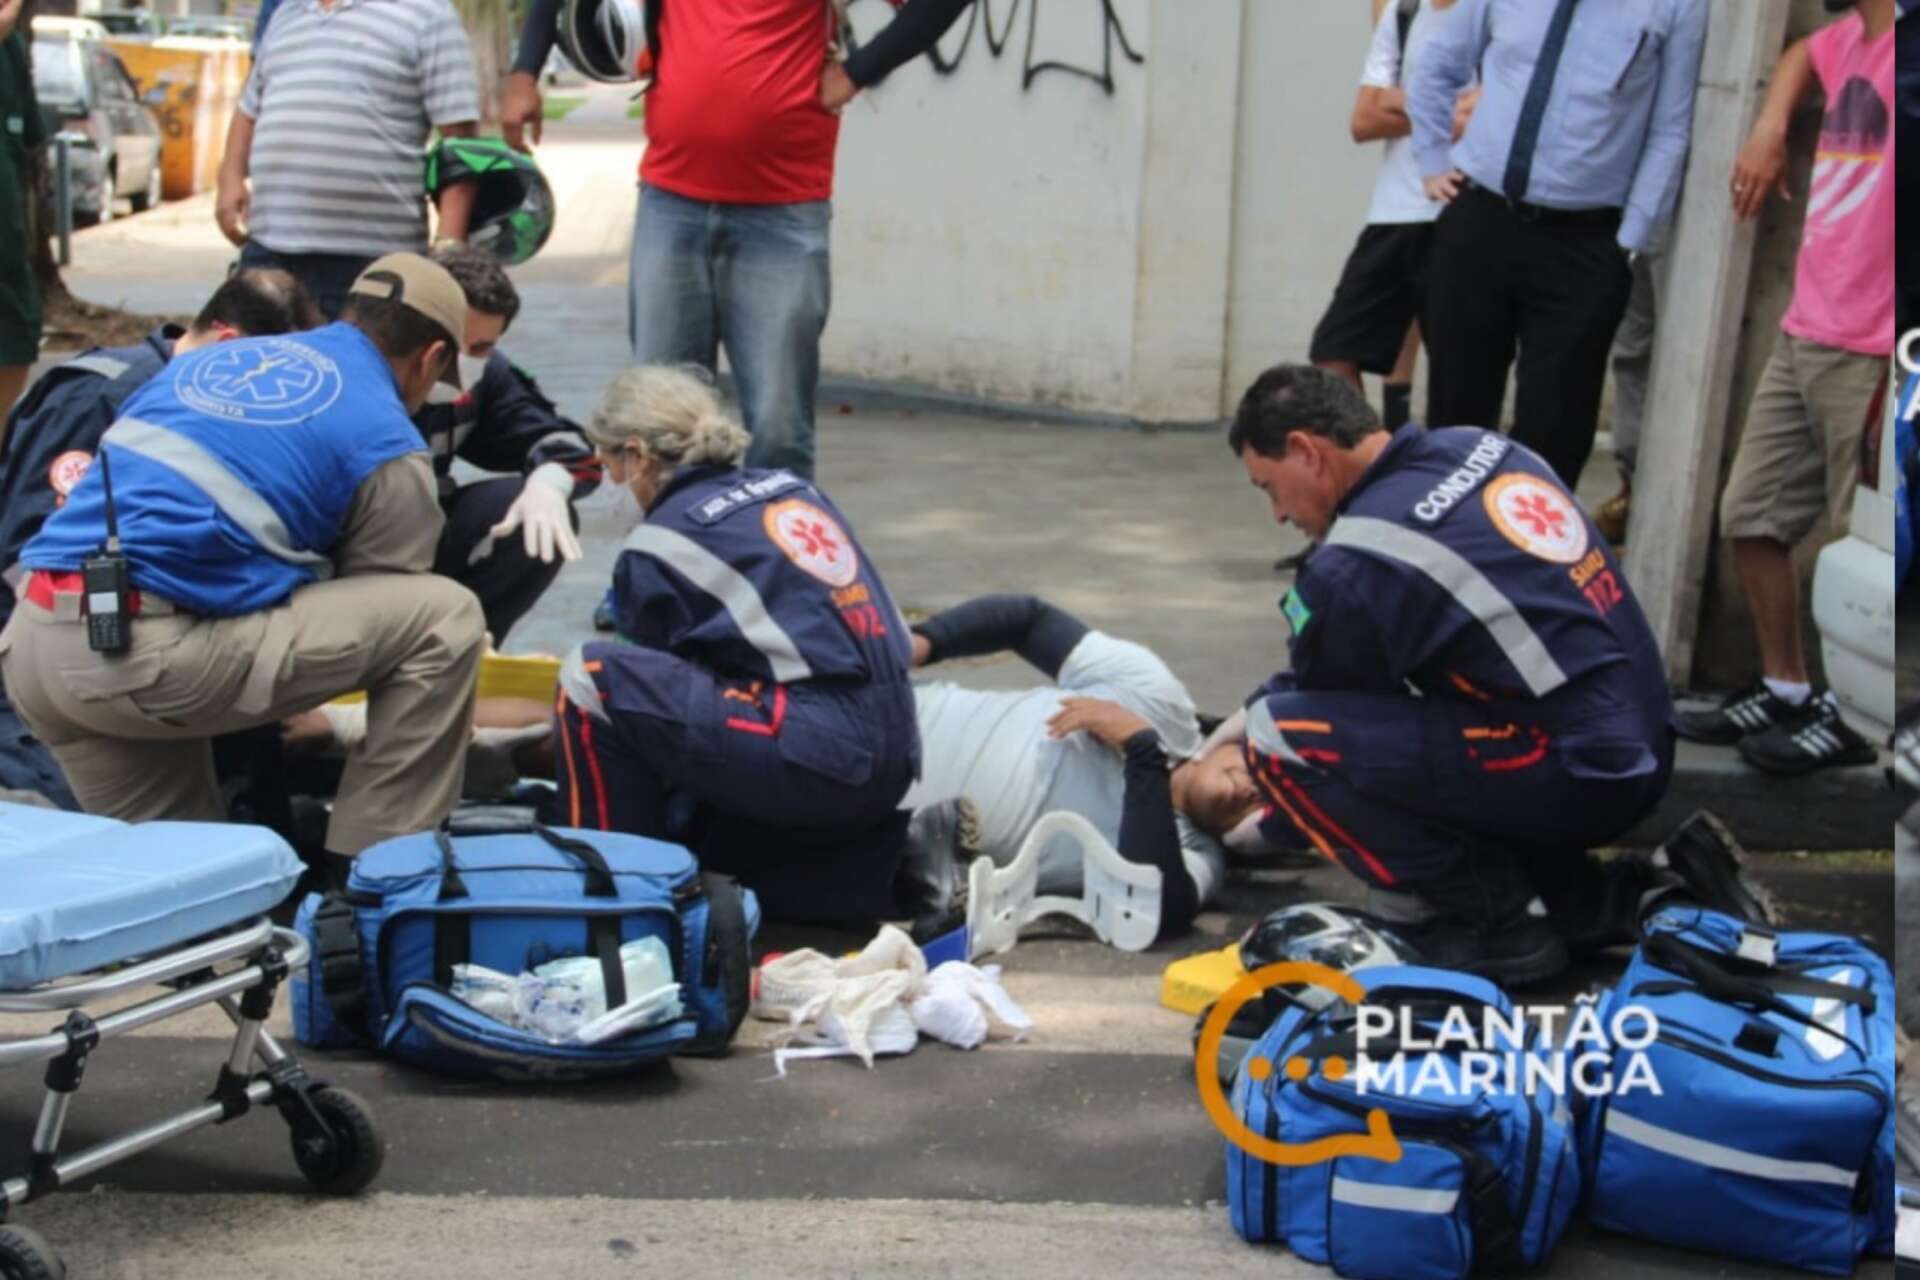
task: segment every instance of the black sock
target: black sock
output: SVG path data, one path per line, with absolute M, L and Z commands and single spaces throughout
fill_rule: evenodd
M 1383 422 L 1387 429 L 1396 430 L 1410 421 L 1411 413 L 1410 409 L 1412 388 L 1410 383 L 1389 383 L 1383 384 Z

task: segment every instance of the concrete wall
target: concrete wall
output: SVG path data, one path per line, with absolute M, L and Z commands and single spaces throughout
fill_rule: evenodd
M 1367 0 L 980 0 L 939 46 L 946 72 L 917 60 L 847 112 L 839 157 L 834 236 L 836 305 L 824 352 L 830 374 L 1015 404 L 1032 403 L 1158 422 L 1217 419 L 1257 371 L 1278 358 L 1301 358 L 1364 216 L 1380 149 L 1353 145 L 1346 126 L 1371 27 Z M 857 32 L 873 33 L 892 12 L 878 0 L 856 0 L 849 13 Z
M 1365 219 L 1381 147 L 1354 145 L 1347 127 L 1372 28 L 1365 0 L 1318 0 L 1314 3 L 1254 2 L 1247 7 L 1241 59 L 1241 117 L 1236 162 L 1226 408 L 1262 369 L 1282 359 L 1305 359 L 1313 329 L 1328 302 L 1348 252 Z
M 1136 306 L 1141 278 L 1142 179 L 1147 149 L 1147 71 L 1122 46 L 1147 54 L 1149 0 L 979 0 L 939 46 L 950 74 L 918 59 L 847 110 L 840 147 L 834 225 L 835 306 L 823 358 L 830 373 L 1011 402 L 1029 401 L 1097 412 L 1126 412 L 1131 400 Z M 880 0 L 858 0 L 849 11 L 857 32 L 875 31 L 892 13 Z M 1050 60 L 1111 77 L 1103 83 L 1072 71 L 1031 69 Z

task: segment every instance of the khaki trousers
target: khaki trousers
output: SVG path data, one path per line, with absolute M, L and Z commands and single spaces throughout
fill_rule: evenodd
M 1857 484 L 1861 442 L 1874 399 L 1887 377 L 1887 359 L 1824 346 L 1781 331 L 1757 385 L 1719 509 L 1723 538 L 1767 538 L 1792 548 L 1827 519 L 1832 537 L 1846 534 Z
M 350 855 L 387 838 L 433 828 L 448 815 L 459 797 L 484 639 L 482 612 L 474 595 L 454 581 L 430 575 L 387 574 L 348 577 L 303 588 L 277 609 L 219 620 L 182 614 L 137 617 L 130 652 L 115 657 L 90 651 L 70 598 L 53 613 L 22 598 L 0 641 L 0 675 L 21 717 L 52 751 L 85 810 L 126 820 L 224 820 L 210 737 L 280 720 L 353 690 L 369 691 L 367 738 L 350 756 L 329 827 L 327 849 Z

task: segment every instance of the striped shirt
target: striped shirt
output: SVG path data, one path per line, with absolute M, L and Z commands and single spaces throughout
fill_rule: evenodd
M 479 106 L 469 38 L 449 0 L 337 0 L 328 8 L 316 0 L 283 0 L 266 32 L 238 109 L 257 122 L 248 164 L 254 189 L 250 228 L 253 239 L 274 252 L 367 255 L 423 250 L 427 243 L 423 148 L 432 127 L 478 120 Z

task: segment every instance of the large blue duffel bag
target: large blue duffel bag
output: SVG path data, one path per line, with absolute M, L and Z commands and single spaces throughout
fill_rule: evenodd
M 1656 1039 L 1643 1050 L 1659 1090 L 1635 1089 L 1591 1100 L 1580 1122 L 1591 1219 L 1602 1228 L 1707 1251 L 1835 1274 L 1850 1274 L 1861 1254 L 1890 1254 L 1894 1236 L 1894 994 L 1886 963 L 1857 938 L 1804 932 L 1778 932 L 1703 908 L 1675 906 L 1654 913 L 1619 984 L 1601 998 L 1599 1021 L 1637 1042 L 1657 1025 Z M 1615 1080 L 1623 1074 L 1623 1044 L 1611 1046 Z
M 435 1072 L 515 1081 L 570 1080 L 619 1074 L 673 1055 L 722 1053 L 746 1014 L 750 974 L 750 943 L 759 921 L 755 897 L 726 877 L 702 873 L 684 847 L 634 836 L 541 826 L 517 816 L 464 821 L 444 829 L 386 841 L 358 855 L 345 893 L 306 898 L 295 925 L 312 943 L 312 960 L 291 984 L 295 1035 L 305 1044 L 322 1048 L 366 1045 Z M 560 1043 L 489 1016 L 453 995 L 454 965 L 477 965 L 512 976 L 569 956 L 597 959 L 609 1008 L 626 1003 L 619 948 L 650 936 L 663 942 L 678 984 L 681 1017 L 597 1044 Z
M 1351 974 L 1368 991 L 1367 1004 L 1404 1012 L 1414 1045 L 1397 1038 L 1366 1040 L 1363 1053 L 1375 1064 L 1399 1056 L 1399 1075 L 1387 1082 L 1348 1073 L 1339 1082 L 1319 1074 L 1330 1057 L 1357 1064 L 1357 1011 L 1345 1003 L 1286 1011 L 1254 1046 L 1238 1073 L 1231 1100 L 1234 1113 L 1254 1134 L 1290 1145 L 1367 1131 L 1367 1115 L 1374 1107 L 1386 1111 L 1402 1154 L 1393 1162 L 1354 1154 L 1297 1166 L 1270 1163 L 1231 1141 L 1226 1150 L 1228 1197 L 1233 1227 L 1251 1243 L 1285 1243 L 1299 1256 L 1360 1280 L 1445 1280 L 1538 1266 L 1551 1254 L 1580 1198 L 1579 1169 L 1568 1109 L 1552 1092 L 1530 1093 L 1524 1071 L 1488 1086 L 1463 1074 L 1460 1043 L 1430 1049 L 1453 1010 L 1479 1033 L 1489 1008 L 1505 1023 L 1515 1023 L 1513 1006 L 1498 986 L 1472 975 L 1424 967 L 1394 965 Z M 1480 1050 L 1515 1061 L 1547 1053 L 1528 1029 L 1520 1039 L 1479 1045 Z M 1296 1058 L 1312 1065 L 1307 1078 L 1294 1080 L 1285 1065 Z

